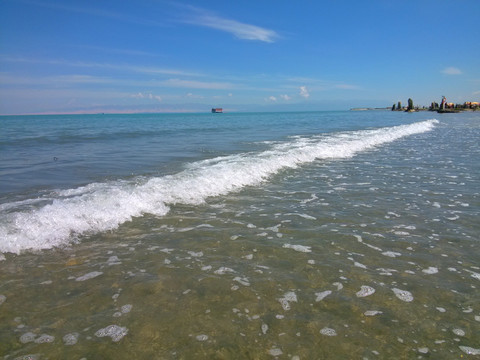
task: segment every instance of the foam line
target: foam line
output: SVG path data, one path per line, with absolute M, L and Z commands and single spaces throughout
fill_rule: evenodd
M 90 184 L 84 187 L 62 191 L 46 205 L 36 206 L 34 201 L 31 210 L 16 210 L 14 205 L 4 204 L 0 214 L 0 252 L 19 253 L 26 249 L 38 250 L 61 246 L 75 241 L 80 236 L 111 230 L 132 219 L 147 213 L 162 216 L 168 213 L 169 205 L 181 203 L 191 205 L 200 204 L 210 197 L 226 194 L 240 190 L 246 186 L 258 185 L 283 169 L 296 167 L 319 159 L 339 159 L 351 157 L 358 153 L 404 137 L 429 131 L 433 129 L 438 120 L 428 120 L 411 124 L 372 130 L 366 130 L 306 137 L 298 137 L 285 142 L 272 145 L 270 149 L 259 153 L 245 153 L 211 159 L 190 164 L 186 170 L 173 175 L 129 182 L 123 181 Z

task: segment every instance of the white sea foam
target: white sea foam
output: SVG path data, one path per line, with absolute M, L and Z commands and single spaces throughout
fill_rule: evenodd
M 320 331 L 321 334 L 327 336 L 336 336 L 337 334 L 335 330 L 331 328 L 325 327 L 326 328 L 322 328 Z
M 364 314 L 366 316 L 372 316 L 379 315 L 383 313 L 382 311 L 372 310 L 367 310 L 369 311 L 365 311 Z
M 63 341 L 65 345 L 74 345 L 78 342 L 79 334 L 77 333 L 69 333 L 71 334 L 67 334 L 63 337 Z
M 284 295 L 282 298 L 278 299 L 280 302 L 284 310 L 290 310 L 291 306 L 290 305 L 291 302 L 297 302 L 297 298 L 296 294 L 292 291 L 284 294 Z
M 322 292 L 316 293 L 315 292 L 316 298 L 315 302 L 316 301 L 317 302 L 321 301 L 326 297 L 332 293 L 332 291 L 328 290 Z
M 110 325 L 105 328 L 100 329 L 94 334 L 98 337 L 104 337 L 108 336 L 113 340 L 111 341 L 117 342 L 121 340 L 128 333 L 128 329 L 125 327 L 121 327 L 117 325 Z
M 213 272 L 218 275 L 223 275 L 229 273 L 234 273 L 236 272 L 232 269 L 227 267 L 221 267 Z
M 361 290 L 356 293 L 356 296 L 359 297 L 366 297 L 371 295 L 375 293 L 375 289 L 372 287 L 364 285 L 362 285 L 361 288 Z
M 423 269 L 422 271 L 423 273 L 428 274 L 434 274 L 438 273 L 438 268 L 434 267 L 430 267 L 426 269 Z
M 95 272 L 91 272 L 77 278 L 76 277 L 76 281 L 83 281 L 88 280 L 94 278 L 103 274 L 103 272 L 93 271 Z
M 311 247 L 309 246 L 297 245 L 285 244 L 284 243 L 283 248 L 287 248 L 300 252 L 305 252 L 303 253 L 311 252 Z
M 402 290 L 397 288 L 393 288 L 392 290 L 399 299 L 406 302 L 410 302 L 413 301 L 413 297 L 411 293 L 410 292 L 406 290 Z
M 79 236 L 97 233 L 115 229 L 121 224 L 147 213 L 162 217 L 169 212 L 169 205 L 180 204 L 194 205 L 203 203 L 207 198 L 238 191 L 247 186 L 256 186 L 283 169 L 292 168 L 320 159 L 343 159 L 404 137 L 429 131 L 433 129 L 438 120 L 427 120 L 411 124 L 392 127 L 308 137 L 297 137 L 282 143 L 273 144 L 268 150 L 256 153 L 246 153 L 210 159 L 193 163 L 183 171 L 176 174 L 148 179 L 140 178 L 129 181 L 116 181 L 90 184 L 86 186 L 58 192 L 56 199 L 47 198 L 35 202 L 30 210 L 25 210 L 15 205 L 0 214 L 0 252 L 18 253 L 28 249 L 46 249 L 71 243 L 78 240 Z M 306 214 L 296 214 L 309 219 L 316 219 Z
M 35 340 L 36 334 L 35 334 L 31 332 L 27 332 L 20 336 L 20 342 L 24 344 L 26 343 L 33 342 Z
M 397 252 L 391 251 L 384 251 L 386 252 L 382 252 L 382 255 L 389 257 L 390 257 L 394 258 L 402 255 L 402 254 Z
M 55 337 L 47 334 L 42 334 L 37 338 L 33 341 L 38 344 L 46 343 L 50 343 L 54 341 L 55 339 Z
M 479 349 L 470 347 L 468 346 L 459 346 L 460 349 L 465 353 L 471 355 L 480 355 L 480 347 Z

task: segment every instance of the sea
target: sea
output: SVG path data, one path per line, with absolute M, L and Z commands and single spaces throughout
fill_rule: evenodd
M 447 359 L 478 358 L 480 354 L 480 112 L 441 114 L 425 111 L 411 113 L 378 111 L 246 113 L 46 115 L 0 117 L 0 358 L 7 359 Z

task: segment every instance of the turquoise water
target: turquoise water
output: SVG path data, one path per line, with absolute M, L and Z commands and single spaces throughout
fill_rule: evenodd
M 1 117 L 0 152 L 0 354 L 6 358 L 49 358 L 270 359 L 421 358 L 452 359 L 480 354 L 480 258 L 479 245 L 480 114 L 393 113 L 386 111 L 355 112 L 135 115 Z

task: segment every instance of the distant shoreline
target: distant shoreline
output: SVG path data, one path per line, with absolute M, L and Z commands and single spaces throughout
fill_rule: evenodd
M 369 108 L 351 108 L 350 111 L 372 111 L 387 110 L 391 110 L 391 108 L 389 107 L 377 108 L 373 108 L 367 107 Z
M 420 112 L 427 111 L 441 113 L 454 113 L 469 112 L 473 112 L 480 111 L 480 109 L 476 108 L 477 109 L 444 109 L 446 110 L 438 109 L 433 109 L 433 110 L 426 108 L 416 108 L 412 110 L 393 110 L 392 111 L 390 107 L 387 107 L 383 108 L 351 108 L 350 111 L 383 111 L 404 112 Z

